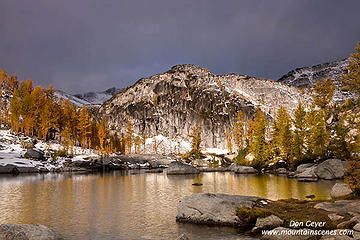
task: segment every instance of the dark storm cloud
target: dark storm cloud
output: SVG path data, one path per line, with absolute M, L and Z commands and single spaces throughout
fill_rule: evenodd
M 166 71 L 170 67 L 177 64 L 191 63 L 209 68 L 212 72 L 219 74 L 232 72 L 276 79 L 294 67 L 306 66 L 347 57 L 360 39 L 360 1 L 300 0 L 267 1 L 253 0 L 246 1 L 240 0 L 229 1 L 191 0 L 174 1 L 170 0 L 134 0 L 130 1 L 108 0 L 1 0 L 0 5 L 0 68 L 7 68 L 9 72 L 18 74 L 21 78 L 30 77 L 38 84 L 46 85 L 52 84 L 57 88 L 73 93 L 94 90 L 103 90 L 111 86 L 124 87 L 132 84 L 139 78 Z

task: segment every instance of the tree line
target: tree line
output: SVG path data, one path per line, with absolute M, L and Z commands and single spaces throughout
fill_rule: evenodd
M 234 146 L 237 151 L 236 159 L 239 164 L 252 166 L 258 169 L 264 168 L 271 163 L 282 162 L 292 169 L 303 163 L 325 160 L 331 158 L 346 160 L 348 176 L 346 180 L 355 192 L 360 195 L 360 70 L 360 41 L 351 56 L 348 68 L 348 73 L 341 77 L 342 90 L 355 92 L 356 99 L 347 99 L 344 104 L 336 104 L 332 101 L 336 87 L 333 81 L 329 78 L 318 81 L 311 91 L 312 102 L 308 107 L 300 102 L 291 116 L 283 106 L 279 109 L 273 119 L 266 115 L 261 109 L 257 108 L 253 118 L 247 122 L 241 109 L 237 114 L 232 129 L 226 129 L 225 136 L 229 152 L 232 153 Z M 187 154 L 197 157 L 201 155 L 201 128 L 194 126 L 190 135 L 193 149 Z
M 99 121 L 90 113 L 85 106 L 81 108 L 73 105 L 69 99 L 60 99 L 55 95 L 55 91 L 51 85 L 47 89 L 40 86 L 34 87 L 31 79 L 18 82 L 16 75 L 9 76 L 6 70 L 0 70 L 0 87 L 2 96 L 0 105 L 2 114 L 1 117 L 1 124 L 9 127 L 13 133 L 22 133 L 31 137 L 36 137 L 44 140 L 57 139 L 64 147 L 65 152 L 71 155 L 74 146 L 79 146 L 85 149 L 95 149 L 105 156 L 115 152 L 124 152 L 125 142 L 115 134 L 111 135 L 105 117 Z

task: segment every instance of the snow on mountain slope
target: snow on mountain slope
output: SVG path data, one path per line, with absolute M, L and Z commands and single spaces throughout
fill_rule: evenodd
M 306 104 L 309 98 L 298 89 L 287 85 L 269 80 L 234 74 L 220 75 L 214 75 L 207 69 L 194 65 L 186 64 L 172 67 L 169 71 L 146 78 L 141 79 L 135 84 L 120 92 L 101 106 L 98 112 L 99 117 L 106 116 L 110 129 L 120 134 L 126 134 L 127 124 L 132 121 L 134 133 L 141 136 L 145 134 L 148 138 L 161 135 L 172 140 L 179 138 L 188 142 L 193 127 L 200 126 L 204 148 L 216 148 L 227 149 L 225 134 L 227 129 L 233 129 L 234 120 L 238 111 L 243 111 L 246 122 L 253 117 L 258 106 L 271 118 L 281 106 L 286 107 L 290 113 L 297 107 L 299 101 Z
M 82 94 L 78 94 L 72 95 L 60 90 L 55 90 L 55 94 L 59 99 L 62 98 L 66 100 L 69 99 L 71 103 L 79 107 L 81 107 L 84 105 L 100 105 L 111 98 L 114 95 L 120 91 L 120 89 L 116 88 L 111 88 L 101 92 L 90 92 Z
M 79 107 L 83 107 L 81 106 L 86 105 L 91 104 L 91 103 L 87 101 L 74 96 L 66 93 L 60 90 L 56 90 L 54 95 L 60 99 L 61 98 L 65 100 L 69 99 L 71 103 Z
M 120 91 L 120 89 L 116 88 L 111 88 L 101 92 L 90 92 L 81 94 L 77 94 L 73 96 L 84 100 L 90 103 L 91 104 L 101 104 L 108 100 L 114 95 Z
M 289 72 L 276 81 L 281 82 L 289 86 L 293 86 L 301 88 L 310 88 L 314 86 L 318 80 L 322 79 L 331 78 L 334 82 L 337 88 L 336 89 L 334 97 L 334 101 L 341 102 L 354 96 L 350 93 L 341 89 L 341 84 L 340 77 L 348 72 L 347 67 L 350 59 L 343 59 L 343 60 L 331 62 L 320 64 L 314 66 L 308 67 L 297 68 Z

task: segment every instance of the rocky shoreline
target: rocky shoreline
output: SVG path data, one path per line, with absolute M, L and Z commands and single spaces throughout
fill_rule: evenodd
M 187 196 L 180 200 L 178 206 L 178 213 L 176 217 L 177 222 L 196 224 L 202 224 L 216 226 L 231 226 L 239 228 L 243 231 L 265 240 L 296 239 L 296 240 L 315 239 L 327 240 L 334 239 L 360 239 L 360 199 L 326 201 L 322 202 L 315 201 L 283 200 L 273 201 L 257 197 L 222 194 L 200 193 Z M 288 235 L 265 235 L 263 230 L 283 232 L 288 233 Z M 334 236 L 330 234 L 338 233 L 347 231 L 347 236 Z M 292 236 L 290 235 L 292 231 L 298 231 Z M 301 231 L 308 234 L 301 235 Z
M 236 163 L 226 164 L 218 166 L 211 165 L 210 162 L 206 165 L 199 165 L 193 162 L 188 163 L 177 156 L 172 155 L 150 154 L 142 154 L 118 155 L 110 157 L 88 156 L 85 155 L 81 157 L 71 158 L 62 158 L 58 161 L 51 158 L 46 158 L 45 154 L 40 150 L 36 149 L 28 149 L 22 158 L 20 157 L 15 161 L 8 163 L 1 163 L 0 157 L 0 174 L 40 173 L 53 172 L 97 172 L 122 170 L 145 169 L 147 173 L 159 173 L 166 169 L 167 174 L 197 174 L 203 172 L 233 172 L 237 174 L 254 174 L 265 173 L 286 176 L 290 178 L 296 178 L 300 181 L 309 182 L 317 181 L 320 179 L 328 180 L 343 179 L 345 175 L 346 162 L 338 159 L 329 159 L 319 163 L 308 163 L 299 165 L 295 171 L 291 171 L 285 168 L 267 169 L 260 171 L 249 166 L 241 166 Z

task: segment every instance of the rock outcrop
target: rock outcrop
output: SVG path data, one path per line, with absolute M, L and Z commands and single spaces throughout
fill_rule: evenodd
M 221 194 L 199 193 L 201 194 L 195 194 L 185 197 L 179 201 L 178 209 L 178 213 L 175 219 L 180 222 L 186 222 L 202 224 L 210 224 L 236 226 L 242 226 L 247 223 L 242 222 L 236 214 L 237 208 L 244 207 L 250 208 L 254 206 L 257 200 L 261 199 L 257 197 L 233 195 Z
M 343 183 L 336 183 L 332 188 L 331 193 L 330 191 L 330 196 L 333 198 L 337 198 L 345 196 L 352 194 L 352 191 L 347 184 Z
M 258 231 L 266 229 L 274 229 L 274 228 L 282 226 L 282 225 L 284 222 L 283 220 L 278 217 L 274 215 L 270 215 L 270 216 L 263 218 L 258 218 L 256 222 L 255 226 L 253 229 L 254 231 Z
M 289 72 L 276 81 L 281 82 L 290 86 L 293 86 L 301 88 L 310 88 L 314 86 L 318 80 L 323 79 L 330 77 L 334 82 L 336 86 L 336 90 L 334 96 L 334 100 L 338 102 L 343 102 L 347 99 L 353 97 L 353 94 L 347 91 L 341 90 L 341 84 L 340 77 L 348 72 L 347 67 L 349 63 L 349 59 L 343 59 L 345 60 L 331 62 L 320 64 L 310 67 L 306 67 L 298 68 Z
M 242 166 L 235 163 L 233 163 L 229 166 L 229 170 L 235 173 L 242 174 L 258 174 L 258 170 L 257 170 L 252 167 L 248 166 Z
M 38 149 L 33 148 L 29 148 L 31 149 L 28 149 L 24 156 L 26 158 L 38 160 L 45 160 L 44 153 L 44 152 Z
M 289 175 L 289 176 L 298 178 L 298 179 L 306 181 L 321 179 L 330 180 L 336 179 L 340 179 L 344 178 L 346 162 L 336 159 L 329 159 L 319 164 L 308 163 L 306 164 L 302 164 L 298 166 L 296 171 L 290 174 Z
M 42 225 L 38 225 L 20 224 L 21 225 L 13 224 L 0 224 L 0 239 L 3 240 L 63 240 L 63 238 L 57 233 L 51 229 Z
M 336 213 L 341 214 L 347 214 L 360 215 L 360 201 L 358 200 L 338 200 L 340 201 L 330 202 L 324 202 L 316 204 L 314 207 L 318 209 L 322 209 L 327 211 Z
M 336 179 L 340 179 L 344 177 L 345 171 L 345 167 L 346 163 L 347 162 L 336 159 L 329 159 L 321 163 L 314 169 L 314 173 L 316 174 L 318 178 L 329 180 Z
M 187 164 L 177 161 L 170 163 L 166 171 L 167 174 L 169 175 L 173 175 L 190 174 L 198 174 L 200 171 L 196 168 L 191 165 Z
M 192 126 L 201 126 L 202 143 L 204 147 L 227 148 L 225 135 L 226 129 L 230 129 L 239 110 L 244 112 L 245 120 L 252 118 L 256 108 L 259 107 L 271 118 L 283 104 L 290 111 L 296 108 L 299 101 L 308 102 L 308 97 L 295 88 L 269 80 L 234 74 L 216 76 L 207 69 L 187 64 L 174 66 L 167 72 L 146 78 L 141 79 L 133 85 L 123 90 L 101 106 L 99 110 L 99 117 L 106 116 L 110 129 L 125 135 L 128 122 L 132 120 L 134 133 L 141 136 L 144 134 L 148 137 L 160 135 L 170 138 L 179 137 L 188 141 Z

